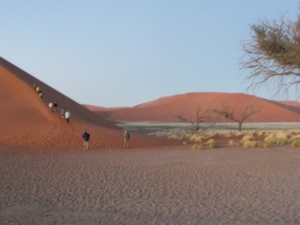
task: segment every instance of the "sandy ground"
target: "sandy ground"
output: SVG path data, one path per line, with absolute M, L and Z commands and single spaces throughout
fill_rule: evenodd
M 125 150 L 67 150 L 63 151 L 51 150 L 37 150 L 9 148 L 1 148 L 1 224 L 143 224 L 273 224 L 300 224 L 300 150 L 287 147 L 277 147 L 266 149 L 252 149 L 226 148 L 198 151 L 192 151 L 189 146 L 150 148 Z
M 160 128 L 170 128 L 170 125 L 146 123 L 138 124 L 125 123 L 122 128 L 133 127 L 129 150 L 120 149 L 123 145 L 123 130 L 104 118 L 132 121 L 157 121 L 174 122 L 174 113 L 180 115 L 183 108 L 188 112 L 194 113 L 199 101 L 206 107 L 220 105 L 220 102 L 230 102 L 235 110 L 244 110 L 244 106 L 241 102 L 254 105 L 262 111 L 247 122 L 270 122 L 290 121 L 295 128 L 299 128 L 299 106 L 299 102 L 288 104 L 268 101 L 252 96 L 247 96 L 243 94 L 193 93 L 164 98 L 128 109 L 108 110 L 104 115 L 95 113 L 0 57 L 0 192 L 0 224 L 40 225 L 45 224 L 127 224 L 215 224 L 300 224 L 300 150 L 287 147 L 274 147 L 266 149 L 244 149 L 223 147 L 219 149 L 196 151 L 192 151 L 190 146 L 182 145 L 181 141 L 141 135 Z M 83 141 L 81 136 L 85 129 L 91 134 L 91 150 L 83 152 Z M 62 107 L 71 112 L 71 119 L 68 125 L 59 113 Z M 37 84 L 44 92 L 41 100 L 31 86 Z M 50 112 L 48 105 L 52 101 L 58 102 L 58 112 Z M 221 129 L 236 129 L 236 124 L 221 124 Z M 278 124 L 268 123 L 269 129 L 279 129 Z M 259 123 L 261 129 L 267 129 L 266 123 Z M 258 129 L 250 123 L 247 129 Z

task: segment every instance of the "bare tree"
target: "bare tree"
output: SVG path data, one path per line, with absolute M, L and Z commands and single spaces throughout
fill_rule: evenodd
M 258 24 L 250 25 L 251 33 L 251 40 L 241 42 L 244 51 L 244 55 L 240 61 L 241 69 L 249 69 L 251 70 L 250 74 L 245 77 L 245 81 L 250 81 L 250 84 L 248 88 L 256 89 L 263 85 L 269 86 L 270 84 L 275 87 L 275 95 L 280 94 L 288 95 L 289 87 L 294 87 L 298 92 L 298 86 L 300 83 L 300 14 L 295 22 L 286 19 L 283 15 L 278 21 L 259 20 Z
M 204 122 L 205 117 L 206 119 L 205 112 L 201 112 L 201 110 L 202 109 L 198 108 L 197 109 L 195 112 L 195 120 L 191 120 L 185 117 L 181 114 L 182 115 L 177 115 L 176 118 L 180 120 L 182 122 L 184 122 L 191 123 L 195 130 L 197 131 L 201 128 L 200 123 L 203 122 Z
M 222 105 L 222 108 L 220 109 L 215 109 L 211 111 L 215 113 L 216 113 L 228 119 L 238 123 L 238 130 L 241 131 L 242 129 L 242 125 L 248 118 L 254 114 L 260 112 L 253 107 L 254 106 L 249 106 L 245 107 L 241 114 L 237 115 L 234 112 L 234 110 L 227 106 Z

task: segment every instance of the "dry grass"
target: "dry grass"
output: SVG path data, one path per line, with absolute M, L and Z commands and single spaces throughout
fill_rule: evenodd
M 271 145 L 283 145 L 290 144 L 295 140 L 300 139 L 300 136 L 299 131 L 275 131 L 267 133 L 267 135 L 264 140 L 267 143 Z
M 231 139 L 231 141 L 230 139 L 228 145 L 231 146 L 239 146 L 240 145 L 239 142 L 237 142 Z
M 245 130 L 240 132 L 235 130 L 205 130 L 195 131 L 190 129 L 178 128 L 165 129 L 162 128 L 149 134 L 156 136 L 179 140 L 184 139 L 189 140 L 193 142 L 200 143 L 193 145 L 192 149 L 199 150 L 205 148 L 214 148 L 219 147 L 217 143 L 212 138 L 217 136 L 229 139 L 228 144 L 230 146 L 238 146 L 242 145 L 246 148 L 264 148 L 269 146 L 280 145 L 290 145 L 293 147 L 300 147 L 300 130 Z M 127 129 L 134 131 L 136 127 L 128 127 Z
M 245 134 L 242 139 L 241 141 L 244 143 L 245 142 L 254 140 L 253 134 L 251 133 L 252 134 L 247 133 L 249 134 Z
M 205 138 L 206 137 L 198 134 L 193 134 L 190 138 L 191 141 L 200 142 L 202 142 Z
M 296 147 L 300 147 L 300 139 L 295 139 L 293 142 L 292 140 L 291 147 L 296 148 Z
M 194 144 L 192 147 L 193 150 L 198 150 L 207 149 L 218 148 L 219 146 L 212 137 L 211 139 L 210 139 L 203 144 Z
M 261 137 L 266 135 L 266 131 L 261 130 L 257 130 L 259 131 L 256 131 L 257 136 Z
M 243 145 L 244 148 L 266 148 L 268 147 L 267 143 L 263 143 L 262 141 L 258 141 L 248 140 L 250 141 L 245 141 Z
M 220 147 L 218 145 L 213 138 L 210 139 L 203 145 L 210 148 L 215 148 Z
M 193 150 L 202 150 L 203 149 L 201 145 L 197 144 L 194 144 L 192 147 Z

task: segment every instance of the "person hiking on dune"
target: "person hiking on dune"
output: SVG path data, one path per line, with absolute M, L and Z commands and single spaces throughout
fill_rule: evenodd
M 49 109 L 52 113 L 53 111 L 53 107 L 54 105 L 51 101 L 49 104 Z
M 90 134 L 85 131 L 87 130 L 85 130 L 82 136 L 84 140 L 84 150 L 88 150 L 89 148 L 89 142 Z
M 53 105 L 54 111 L 57 112 L 58 105 L 57 102 L 54 102 Z
M 35 90 L 38 94 L 39 93 L 41 92 L 41 88 L 38 86 L 36 86 Z
M 39 96 L 40 99 L 44 98 L 43 97 L 43 93 L 44 92 L 40 91 Z
M 66 120 L 66 123 L 69 123 L 69 120 L 71 115 L 69 111 L 66 111 L 64 115 Z
M 63 119 L 65 117 L 64 113 L 65 115 L 65 108 L 62 108 L 61 111 L 61 115 Z
M 126 129 L 124 132 L 124 148 L 128 148 L 129 146 L 130 134 Z

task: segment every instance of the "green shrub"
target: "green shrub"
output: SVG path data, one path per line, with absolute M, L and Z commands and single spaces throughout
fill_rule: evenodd
M 284 145 L 289 143 L 289 139 L 277 139 L 276 141 L 276 145 Z
M 300 139 L 298 139 L 294 140 L 291 144 L 291 148 L 292 147 L 296 148 L 294 147 L 300 147 Z

